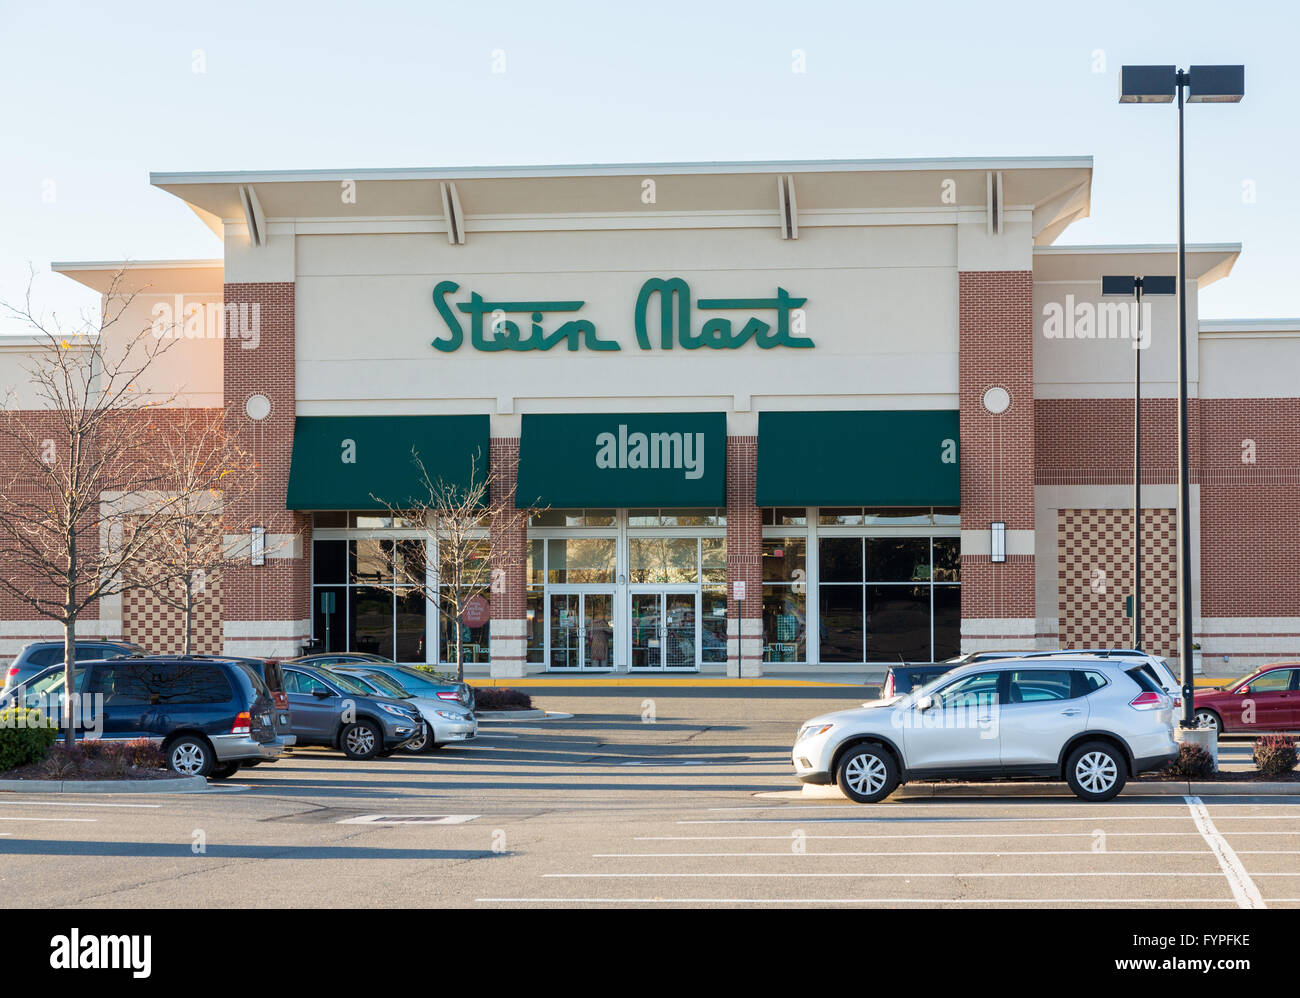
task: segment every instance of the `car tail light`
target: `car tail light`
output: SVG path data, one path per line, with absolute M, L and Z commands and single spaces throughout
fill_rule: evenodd
M 16 678 L 19 672 L 19 667 L 15 666 L 11 666 L 7 671 L 6 675 L 8 679 Z
M 238 714 L 235 719 L 230 734 L 249 734 L 251 731 L 251 713 L 248 711 L 243 711 Z
M 1130 701 L 1130 706 L 1138 710 L 1147 710 L 1158 709 L 1166 705 L 1166 700 L 1165 695 L 1150 691 L 1143 691 Z
M 891 698 L 894 694 L 894 676 L 892 670 L 887 676 L 883 691 L 882 692 L 882 698 Z
M 459 701 L 461 698 L 459 692 L 449 691 L 441 691 L 436 694 L 438 699 L 449 701 Z
M 287 695 L 284 691 L 276 691 L 272 693 L 273 701 L 277 709 L 284 710 L 289 708 L 289 703 Z

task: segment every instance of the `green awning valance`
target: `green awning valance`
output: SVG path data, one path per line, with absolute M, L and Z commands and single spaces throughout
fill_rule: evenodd
M 555 508 L 594 507 L 720 507 L 726 504 L 726 416 L 721 412 L 708 413 L 526 414 L 522 416 L 517 502 L 521 507 L 537 505 Z
M 879 411 L 767 412 L 759 413 L 757 487 L 758 506 L 956 506 L 960 505 L 959 414 L 956 410 Z
M 334 416 L 296 417 L 291 469 L 287 493 L 288 510 L 372 510 L 430 503 L 430 494 L 412 457 L 415 450 L 432 480 L 468 488 L 472 468 L 478 482 L 486 478 L 489 455 L 489 419 L 488 415 L 449 416 Z

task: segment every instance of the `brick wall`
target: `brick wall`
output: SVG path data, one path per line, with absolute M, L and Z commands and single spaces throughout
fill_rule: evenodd
M 1032 273 L 1028 271 L 969 271 L 959 273 L 959 382 L 961 453 L 961 514 L 963 530 L 987 532 L 992 521 L 1005 521 L 1009 532 L 1034 529 L 1035 409 L 1033 398 L 1033 336 Z M 972 625 L 982 638 L 998 638 L 999 624 L 975 623 L 982 619 L 1035 618 L 1034 556 L 1010 554 L 1005 563 L 992 563 L 986 555 L 962 554 L 962 613 L 965 638 Z M 986 389 L 996 386 L 1006 389 L 1012 400 L 1008 410 L 996 416 L 985 411 L 982 401 Z M 1024 626 L 1007 629 L 1007 637 L 1023 640 Z
M 1201 401 L 1200 452 L 1203 457 L 1201 472 L 1201 617 L 1300 617 L 1300 446 L 1300 399 L 1210 399 Z
M 1133 400 L 1121 398 L 1092 399 L 1040 399 L 1035 402 L 1036 424 L 1036 481 L 1040 484 L 1131 484 L 1133 468 Z M 1177 401 L 1173 399 L 1144 399 L 1142 403 L 1142 475 L 1144 483 L 1177 483 Z M 1192 483 L 1200 481 L 1201 406 L 1211 404 L 1189 398 L 1189 466 Z
M 761 626 L 762 611 L 761 570 L 761 510 L 756 506 L 757 436 L 729 436 L 727 440 L 726 488 L 727 492 L 728 674 L 738 676 L 757 674 L 760 668 L 762 649 Z M 733 599 L 737 580 L 745 583 L 745 599 L 739 602 Z
M 270 545 L 265 566 L 243 566 L 227 572 L 224 587 L 224 610 L 228 636 L 236 622 L 239 640 L 226 642 L 228 652 L 268 650 L 271 643 L 287 652 L 308 635 L 304 628 L 283 626 L 308 620 L 310 608 L 309 580 L 310 518 L 285 510 L 295 414 L 294 283 L 290 282 L 226 283 L 224 291 L 224 304 L 257 309 L 258 334 L 256 339 L 229 336 L 224 343 L 224 395 L 227 429 L 254 458 L 258 480 L 254 491 L 227 511 L 232 522 L 264 526 L 268 535 L 297 535 L 302 541 L 298 550 Z M 244 408 L 248 398 L 257 393 L 271 399 L 271 415 L 259 422 L 249 419 Z M 237 626 L 242 622 L 276 622 L 260 636 L 255 628 Z
M 492 480 L 491 499 L 494 505 L 500 504 L 499 510 L 493 517 L 490 530 L 491 608 L 490 640 L 491 644 L 491 669 L 494 676 L 522 676 L 526 669 L 527 638 L 525 589 L 527 522 L 514 507 L 519 455 L 519 438 L 492 438 L 490 444 L 489 467 Z

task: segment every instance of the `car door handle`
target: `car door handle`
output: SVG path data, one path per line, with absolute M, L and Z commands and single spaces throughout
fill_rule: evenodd
M 1074 716 L 1079 715 L 1082 711 L 1076 708 L 1068 708 L 1061 711 L 1061 714 L 1065 716 Z

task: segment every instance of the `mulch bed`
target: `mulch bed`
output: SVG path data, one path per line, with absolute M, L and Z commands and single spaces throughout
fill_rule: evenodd
M 1137 778 L 1137 782 L 1220 782 L 1239 783 L 1262 782 L 1300 782 L 1300 771 L 1294 771 L 1278 776 L 1266 776 L 1256 771 L 1219 771 L 1204 777 L 1177 776 L 1170 774 L 1147 774 Z
M 151 769 L 115 766 L 109 761 L 96 759 L 86 761 L 74 768 L 70 767 L 60 771 L 50 766 L 48 760 L 20 767 L 0 774 L 0 779 L 43 781 L 95 781 L 118 780 L 147 780 L 177 778 L 177 774 L 165 769 Z

